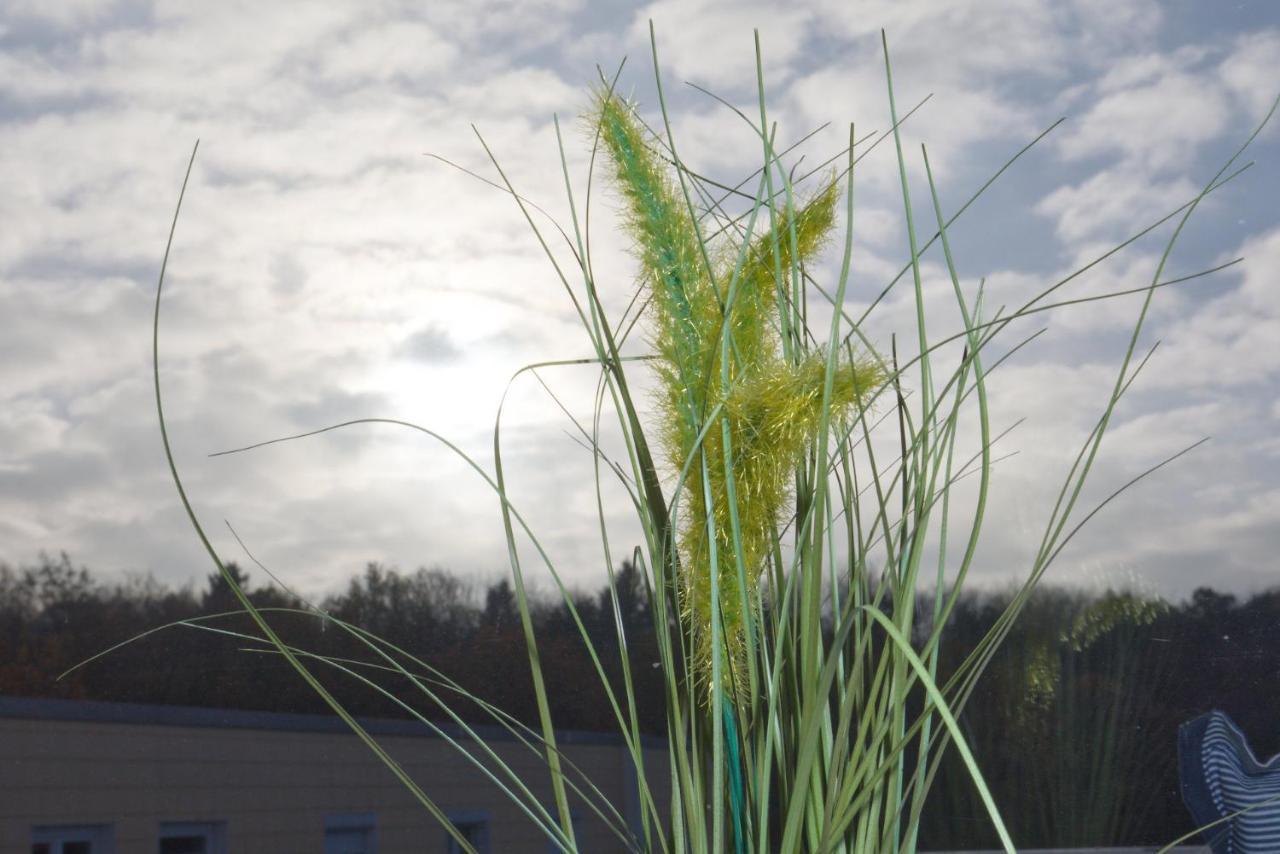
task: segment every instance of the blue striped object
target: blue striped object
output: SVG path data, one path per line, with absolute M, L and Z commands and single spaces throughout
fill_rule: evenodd
M 1280 851 L 1280 754 L 1261 764 L 1249 748 L 1245 736 L 1226 714 L 1216 710 L 1183 724 L 1178 732 L 1179 768 L 1183 799 L 1198 827 L 1214 826 L 1202 832 L 1215 854 L 1260 854 Z

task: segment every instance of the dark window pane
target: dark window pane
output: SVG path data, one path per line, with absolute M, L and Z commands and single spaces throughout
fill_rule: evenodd
M 79 841 L 69 842 L 71 841 L 62 843 L 62 854 L 92 854 L 92 843 L 88 841 Z
M 48 843 L 33 843 L 31 850 L 31 854 L 50 854 L 50 847 Z
M 194 835 L 190 836 L 173 836 L 162 838 L 160 842 L 160 854 L 206 854 L 206 843 L 204 835 Z
M 370 831 L 358 828 L 328 829 L 325 836 L 325 854 L 368 854 L 369 846 Z
M 486 840 L 486 821 L 455 821 L 454 825 L 465 839 L 478 851 L 483 854 L 487 851 Z M 451 854 L 464 850 L 452 836 L 447 836 L 447 851 Z

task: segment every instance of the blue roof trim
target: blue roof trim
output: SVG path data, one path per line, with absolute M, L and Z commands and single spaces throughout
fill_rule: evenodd
M 321 733 L 349 733 L 350 729 L 339 717 L 332 716 L 97 701 L 0 696 L 0 719 L 19 719 L 184 727 L 199 727 Z M 435 729 L 418 721 L 376 718 L 357 718 L 371 735 L 437 738 L 439 734 Z M 557 743 L 584 745 L 623 746 L 624 742 L 619 734 L 568 730 L 556 733 Z M 515 737 L 504 729 L 491 725 L 472 725 L 472 730 L 486 741 L 515 741 Z M 462 729 L 450 723 L 436 723 L 437 728 L 452 738 L 468 739 Z M 646 735 L 643 740 L 645 748 L 666 748 L 665 739 Z

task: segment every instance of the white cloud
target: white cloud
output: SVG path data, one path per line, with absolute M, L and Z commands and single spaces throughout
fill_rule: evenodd
M 389 83 L 411 84 L 449 70 L 459 56 L 459 48 L 441 38 L 432 28 L 420 23 L 394 21 L 359 31 L 349 38 L 340 38 L 335 48 L 325 52 L 319 65 L 322 78 L 342 86 L 354 86 Z
M 1225 51 L 1191 45 L 1172 52 L 1147 51 L 1126 56 L 1091 86 L 1084 87 L 1074 95 L 1089 106 L 1081 116 L 1072 120 L 1054 144 L 1064 157 L 1071 159 L 1119 158 L 1080 182 L 1060 186 L 1040 203 L 1037 211 L 1056 218 L 1059 237 L 1068 244 L 1087 238 L 1118 235 L 1120 225 L 1146 220 L 1148 211 L 1187 201 L 1200 189 L 1185 175 L 1202 162 L 1204 151 L 1226 139 L 1231 151 L 1259 119 L 1275 95 L 1262 95 L 1269 63 L 1280 50 L 1280 35 L 1272 31 L 1237 38 Z
M 1184 177 L 1155 181 L 1144 168 L 1133 162 L 1098 172 L 1079 184 L 1059 186 L 1036 206 L 1036 212 L 1055 219 L 1057 235 L 1066 245 L 1079 245 L 1081 241 L 1100 238 L 1125 238 L 1194 198 L 1201 188 Z
M 1275 299 L 1280 282 L 1275 272 L 1280 266 L 1280 228 L 1249 240 L 1231 254 L 1246 259 L 1233 273 L 1240 283 L 1200 307 L 1193 315 L 1177 320 L 1168 331 L 1168 343 L 1162 348 L 1161 361 L 1166 367 L 1154 381 L 1164 388 L 1209 390 L 1268 386 L 1280 380 L 1280 350 L 1274 343 L 1280 339 L 1280 303 Z
M 1219 74 L 1231 91 L 1242 100 L 1255 120 L 1259 119 L 1273 103 L 1277 95 L 1276 69 L 1280 64 L 1280 30 L 1270 29 L 1243 35 L 1238 38 L 1234 50 L 1219 67 Z
M 30 455 L 49 451 L 58 448 L 69 425 L 68 421 L 55 413 L 52 401 L 38 397 L 13 397 L 0 413 L 0 464 L 0 469 L 12 466 L 20 466 L 24 458 Z
M 638 56 L 647 58 L 650 54 L 649 21 L 654 21 L 659 61 L 672 72 L 666 86 L 671 87 L 687 81 L 714 88 L 732 86 L 737 90 L 753 91 L 756 67 L 752 31 L 759 28 L 763 66 L 766 79 L 776 85 L 788 77 L 791 64 L 802 51 L 812 18 L 811 13 L 799 6 L 783 8 L 762 3 L 747 4 L 715 0 L 688 2 L 684 0 L 660 0 L 635 13 L 628 41 Z
M 1169 56 L 1141 56 L 1125 61 L 1099 81 L 1097 101 L 1058 139 L 1060 150 L 1071 159 L 1118 153 L 1133 161 L 1141 161 L 1149 172 L 1183 168 L 1191 162 L 1197 146 L 1217 137 L 1226 129 L 1231 107 L 1220 85 L 1196 71 L 1201 51 L 1189 50 Z

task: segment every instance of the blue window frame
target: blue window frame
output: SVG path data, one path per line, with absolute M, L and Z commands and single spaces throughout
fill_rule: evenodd
M 324 854 L 376 854 L 377 847 L 375 814 L 371 813 L 345 814 L 328 816 L 325 821 L 325 839 Z
M 49 826 L 37 826 L 32 828 L 30 854 L 114 854 L 114 827 L 108 824 L 87 824 L 83 825 Z
M 158 838 L 158 854 L 227 854 L 226 822 L 161 822 Z

